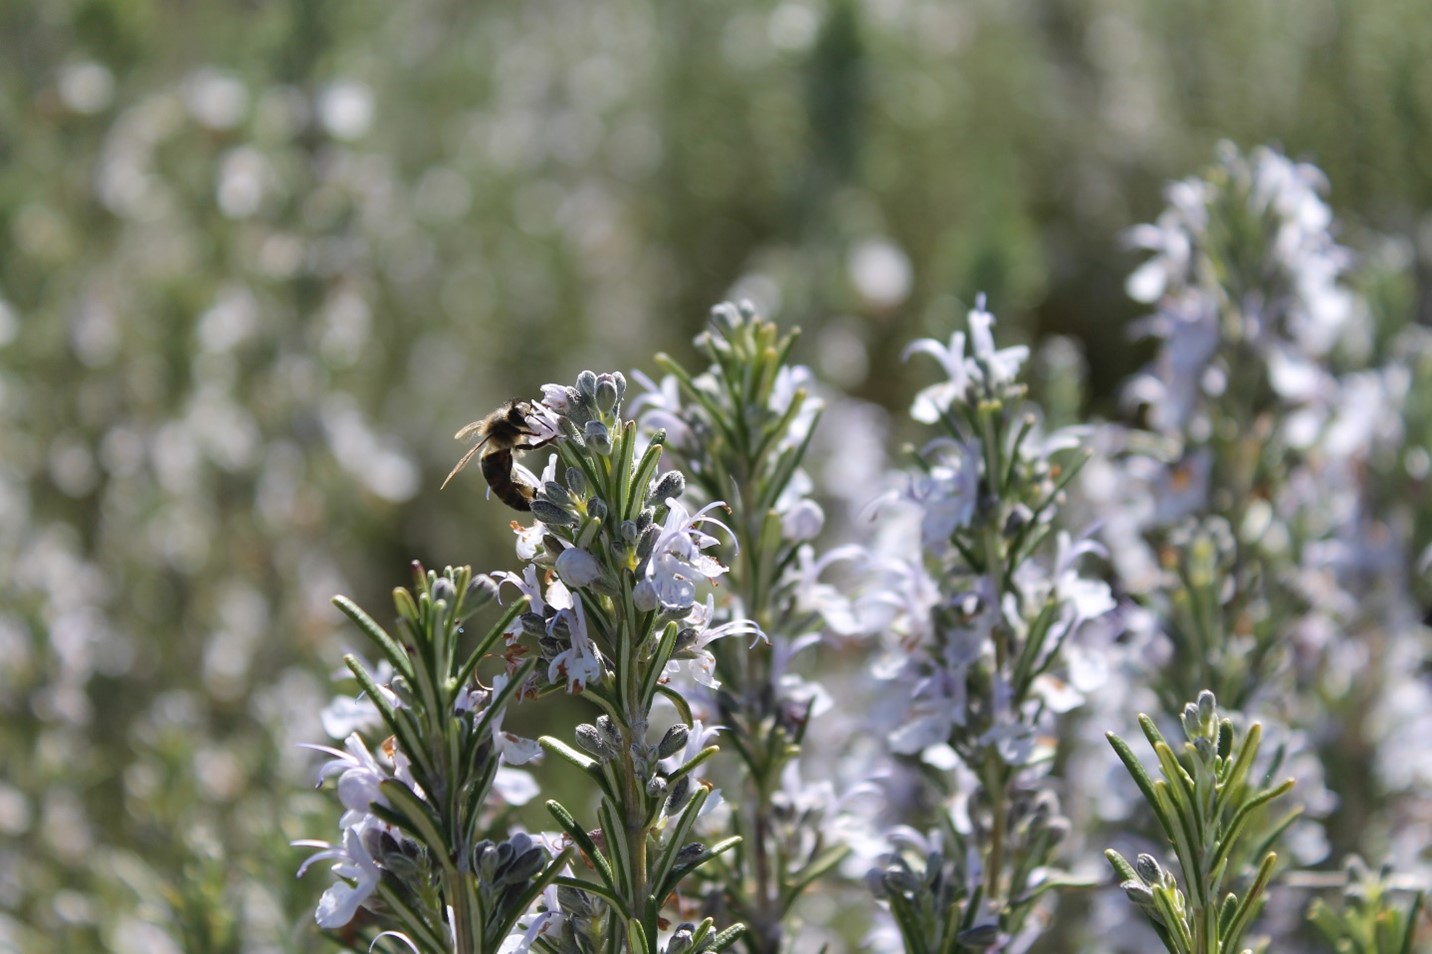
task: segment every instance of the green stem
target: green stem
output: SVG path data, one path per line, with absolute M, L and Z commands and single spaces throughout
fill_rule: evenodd
M 472 937 L 469 930 L 472 924 L 472 918 L 468 903 L 469 893 L 462 882 L 467 876 L 462 870 L 451 870 L 446 874 L 447 886 L 447 894 L 453 905 L 453 926 L 456 945 L 456 954 L 476 954 L 481 945 L 481 939 Z

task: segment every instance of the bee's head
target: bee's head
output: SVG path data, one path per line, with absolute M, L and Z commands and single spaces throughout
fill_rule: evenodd
M 546 444 L 555 436 L 555 426 L 547 420 L 543 413 L 528 400 L 513 399 L 504 406 L 499 419 L 493 428 L 494 437 L 500 438 L 501 442 L 529 449 Z M 537 438 L 537 443 L 525 443 L 526 438 Z

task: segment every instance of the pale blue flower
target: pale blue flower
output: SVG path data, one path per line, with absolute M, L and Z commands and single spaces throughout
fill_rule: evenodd
M 996 350 L 992 330 L 994 316 L 985 309 L 985 295 L 979 294 L 976 300 L 976 306 L 969 313 L 970 340 L 973 354 L 965 363 L 966 374 L 971 381 L 982 383 L 987 394 L 997 394 L 1007 385 L 1015 383 L 1022 365 L 1029 355 L 1029 349 L 1025 346 L 1014 346 Z
M 588 551 L 578 547 L 573 546 L 565 548 L 556 558 L 555 567 L 558 574 L 569 588 L 579 589 L 589 585 L 601 577 L 602 569 L 600 562 Z
M 347 810 L 340 820 L 340 827 L 347 828 L 356 825 L 371 812 L 372 804 L 388 805 L 387 799 L 381 793 L 380 784 L 393 778 L 393 774 L 378 763 L 358 733 L 352 733 L 345 741 L 345 751 L 322 745 L 306 744 L 302 747 L 324 752 L 335 757 L 322 766 L 319 772 L 319 781 L 338 775 L 337 791 L 340 801 Z
M 709 511 L 726 505 L 723 501 L 712 502 L 691 515 L 677 499 L 667 498 L 668 513 L 647 564 L 645 576 L 636 586 L 634 596 L 639 608 L 650 610 L 659 605 L 668 610 L 679 610 L 692 606 L 695 601 L 697 578 L 713 580 L 726 573 L 726 566 L 702 551 L 718 544 L 719 540 L 700 529 L 703 525 L 713 525 L 725 531 L 735 541 L 735 535 L 726 524 L 713 517 L 705 516 Z
M 914 354 L 927 353 L 936 359 L 946 373 L 947 380 L 927 387 L 917 393 L 910 412 L 912 418 L 923 423 L 935 423 L 956 402 L 965 400 L 969 382 L 965 366 L 965 333 L 953 332 L 947 347 L 934 339 L 919 339 L 909 344 L 902 353 L 902 360 L 907 360 Z
M 315 917 L 320 928 L 335 929 L 345 927 L 380 884 L 382 873 L 369 851 L 365 837 L 370 831 L 376 836 L 381 832 L 382 824 L 370 816 L 361 823 L 345 828 L 341 846 L 315 840 L 302 840 L 291 843 L 297 847 L 312 847 L 322 849 L 304 861 L 297 872 L 300 878 L 315 861 L 333 859 L 331 870 L 339 879 L 325 891 L 316 908 Z
M 574 694 L 581 693 L 589 682 L 600 682 L 605 672 L 601 657 L 589 635 L 584 607 L 581 598 L 571 600 L 571 606 L 560 609 L 548 623 L 548 633 L 559 638 L 564 630 L 569 643 L 568 648 L 557 654 L 549 665 L 548 676 L 549 682 L 565 684 L 568 692 Z
M 697 682 L 711 689 L 719 688 L 720 683 L 715 676 L 716 659 L 706 647 L 716 639 L 739 634 L 753 634 L 757 641 L 770 641 L 756 623 L 748 619 L 736 619 L 713 627 L 709 625 L 715 613 L 714 598 L 708 596 L 706 603 L 695 608 L 686 620 L 673 657 L 666 667 L 666 675 L 684 672 Z
M 645 390 L 630 401 L 627 412 L 632 419 L 640 419 L 645 427 L 651 430 L 665 430 L 667 442 L 677 449 L 690 448 L 694 444 L 692 432 L 683 415 L 679 382 L 673 375 L 666 375 L 659 385 L 641 371 L 633 371 L 633 377 Z
M 946 547 L 955 531 L 970 526 L 978 503 L 980 485 L 981 447 L 978 440 L 957 441 L 950 438 L 941 438 L 929 443 L 924 450 L 928 468 L 927 472 L 912 477 L 905 496 L 922 509 L 922 543 L 940 552 Z
M 521 737 L 502 729 L 506 713 L 506 707 L 498 710 L 490 722 L 492 736 L 498 752 L 507 763 L 519 766 L 542 756 L 542 748 L 535 740 Z M 492 697 L 499 695 L 508 682 L 508 677 L 504 674 L 499 674 L 493 677 Z

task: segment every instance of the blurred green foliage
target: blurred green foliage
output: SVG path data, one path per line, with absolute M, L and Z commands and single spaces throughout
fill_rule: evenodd
M 1084 338 L 1096 396 L 1138 363 L 1127 341 L 1120 229 L 1153 216 L 1162 182 L 1203 166 L 1217 138 L 1276 143 L 1328 172 L 1334 207 L 1355 229 L 1399 237 L 1416 277 L 1405 297 L 1427 321 L 1432 257 L 1432 27 L 1423 0 L 994 0 L 473 2 L 341 0 L 19 0 L 0 6 L 0 744 L 0 948 L 132 951 L 312 950 L 311 901 L 321 885 L 288 880 L 299 856 L 285 842 L 313 831 L 324 804 L 288 795 L 310 780 L 307 754 L 343 638 L 328 596 L 340 589 L 373 606 L 409 559 L 508 567 L 507 514 L 473 481 L 433 494 L 459 449 L 447 435 L 502 401 L 586 368 L 630 368 L 661 347 L 680 354 L 711 303 L 735 293 L 806 329 L 807 359 L 833 383 L 893 407 L 910 396 L 897 356 L 910 337 L 945 333 L 978 289 L 1030 337 L 1059 333 Z

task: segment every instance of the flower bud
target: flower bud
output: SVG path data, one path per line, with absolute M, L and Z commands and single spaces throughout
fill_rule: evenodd
M 1187 703 L 1184 708 L 1181 715 L 1181 721 L 1186 737 L 1191 741 L 1204 734 L 1200 723 L 1198 707 L 1192 703 Z
M 543 524 L 550 526 L 568 526 L 573 525 L 578 521 L 574 515 L 544 499 L 539 498 L 531 502 L 531 511 L 534 517 Z
M 539 493 L 540 497 L 565 510 L 572 509 L 573 501 L 571 496 L 566 487 L 554 481 L 545 481 Z
M 1152 885 L 1163 884 L 1164 872 L 1156 858 L 1146 853 L 1142 853 L 1137 856 L 1135 864 L 1135 870 L 1145 883 Z
M 575 735 L 578 744 L 585 750 L 604 762 L 614 758 L 618 751 L 609 744 L 605 736 L 596 726 L 583 723 L 576 726 Z
M 589 370 L 583 370 L 578 376 L 576 383 L 576 388 L 579 395 L 587 400 L 591 400 L 595 397 L 597 385 L 597 375 L 593 372 Z
M 452 581 L 446 577 L 438 577 L 432 584 L 430 590 L 431 596 L 434 601 L 444 601 L 451 608 L 457 593 L 456 589 Z
M 587 491 L 587 483 L 584 473 L 580 468 L 572 467 L 565 471 L 564 477 L 567 487 L 572 495 L 578 498 L 586 497 Z
M 1153 893 L 1148 886 L 1138 881 L 1130 880 L 1121 883 L 1120 887 L 1124 890 L 1127 897 L 1138 907 L 1157 920 L 1162 923 L 1154 897 Z
M 1068 837 L 1072 830 L 1071 822 L 1065 816 L 1055 816 L 1048 819 L 1042 826 L 1042 830 L 1048 839 L 1048 844 L 1052 846 L 1061 843 Z
M 561 579 L 569 588 L 578 589 L 588 586 L 602 575 L 602 567 L 599 561 L 589 552 L 578 547 L 568 547 L 559 554 L 555 562 L 555 569 Z
M 586 891 L 561 884 L 557 889 L 559 907 L 563 912 L 576 917 L 589 917 L 596 911 Z
M 801 499 L 781 517 L 782 534 L 787 540 L 799 542 L 815 539 L 823 528 L 825 517 L 822 509 L 815 501 L 808 499 Z
M 1198 694 L 1197 705 L 1200 723 L 1206 726 L 1212 725 L 1216 720 L 1216 697 L 1212 691 L 1205 689 Z
M 489 840 L 483 840 L 472 848 L 473 869 L 481 881 L 492 881 L 498 865 L 498 854 L 495 844 Z
M 579 448 L 585 448 L 585 441 L 582 429 L 570 416 L 563 416 L 558 419 L 558 424 L 564 438 Z
M 975 926 L 960 932 L 957 936 L 957 941 L 964 946 L 978 948 L 988 948 L 999 942 L 1000 932 L 997 924 L 990 923 Z
M 668 814 L 675 814 L 683 809 L 693 792 L 693 785 L 689 775 L 682 775 L 671 787 L 669 796 L 667 800 L 666 810 Z
M 711 324 L 718 332 L 725 333 L 732 331 L 739 327 L 742 321 L 740 312 L 735 304 L 730 302 L 724 302 L 714 306 L 711 310 L 709 319 Z
M 657 754 L 658 758 L 663 759 L 671 756 L 682 750 L 686 745 L 689 735 L 689 729 L 685 724 L 677 723 L 669 728 L 663 736 L 658 745 Z
M 636 554 L 639 565 L 643 563 L 651 556 L 660 534 L 660 527 L 653 525 L 648 525 L 641 533 L 636 545 Z
M 1003 531 L 1006 538 L 1014 538 L 1025 528 L 1033 516 L 1032 510 L 1022 503 L 1017 503 L 1011 509 L 1006 519 Z
M 621 749 L 621 737 L 619 729 L 609 716 L 603 715 L 596 720 L 596 726 L 602 733 L 614 755 Z
M 610 415 L 617 404 L 619 396 L 615 380 L 609 373 L 598 376 L 595 387 L 594 398 L 598 410 L 604 415 Z
M 521 885 L 526 883 L 540 871 L 544 863 L 544 853 L 540 847 L 532 846 L 515 857 L 512 861 L 500 874 L 501 881 L 506 884 Z
M 473 576 L 468 585 L 465 597 L 465 609 L 470 612 L 479 609 L 495 600 L 498 595 L 498 585 L 487 573 Z
M 690 922 L 682 922 L 673 933 L 666 949 L 666 954 L 686 954 L 691 951 L 694 940 L 694 925 Z
M 668 786 L 667 780 L 659 774 L 650 778 L 646 785 L 646 792 L 648 796 L 654 799 L 664 798 L 666 794 Z
M 892 867 L 883 872 L 880 882 L 886 893 L 904 896 L 918 893 L 924 887 L 922 879 L 913 872 L 903 867 Z
M 597 420 L 591 420 L 584 425 L 583 435 L 586 442 L 595 452 L 603 456 L 609 455 L 612 451 L 612 442 L 609 430 L 605 424 Z
M 673 469 L 665 472 L 656 479 L 650 495 L 653 500 L 664 503 L 668 499 L 681 498 L 686 488 L 686 483 L 684 475 L 681 471 Z

